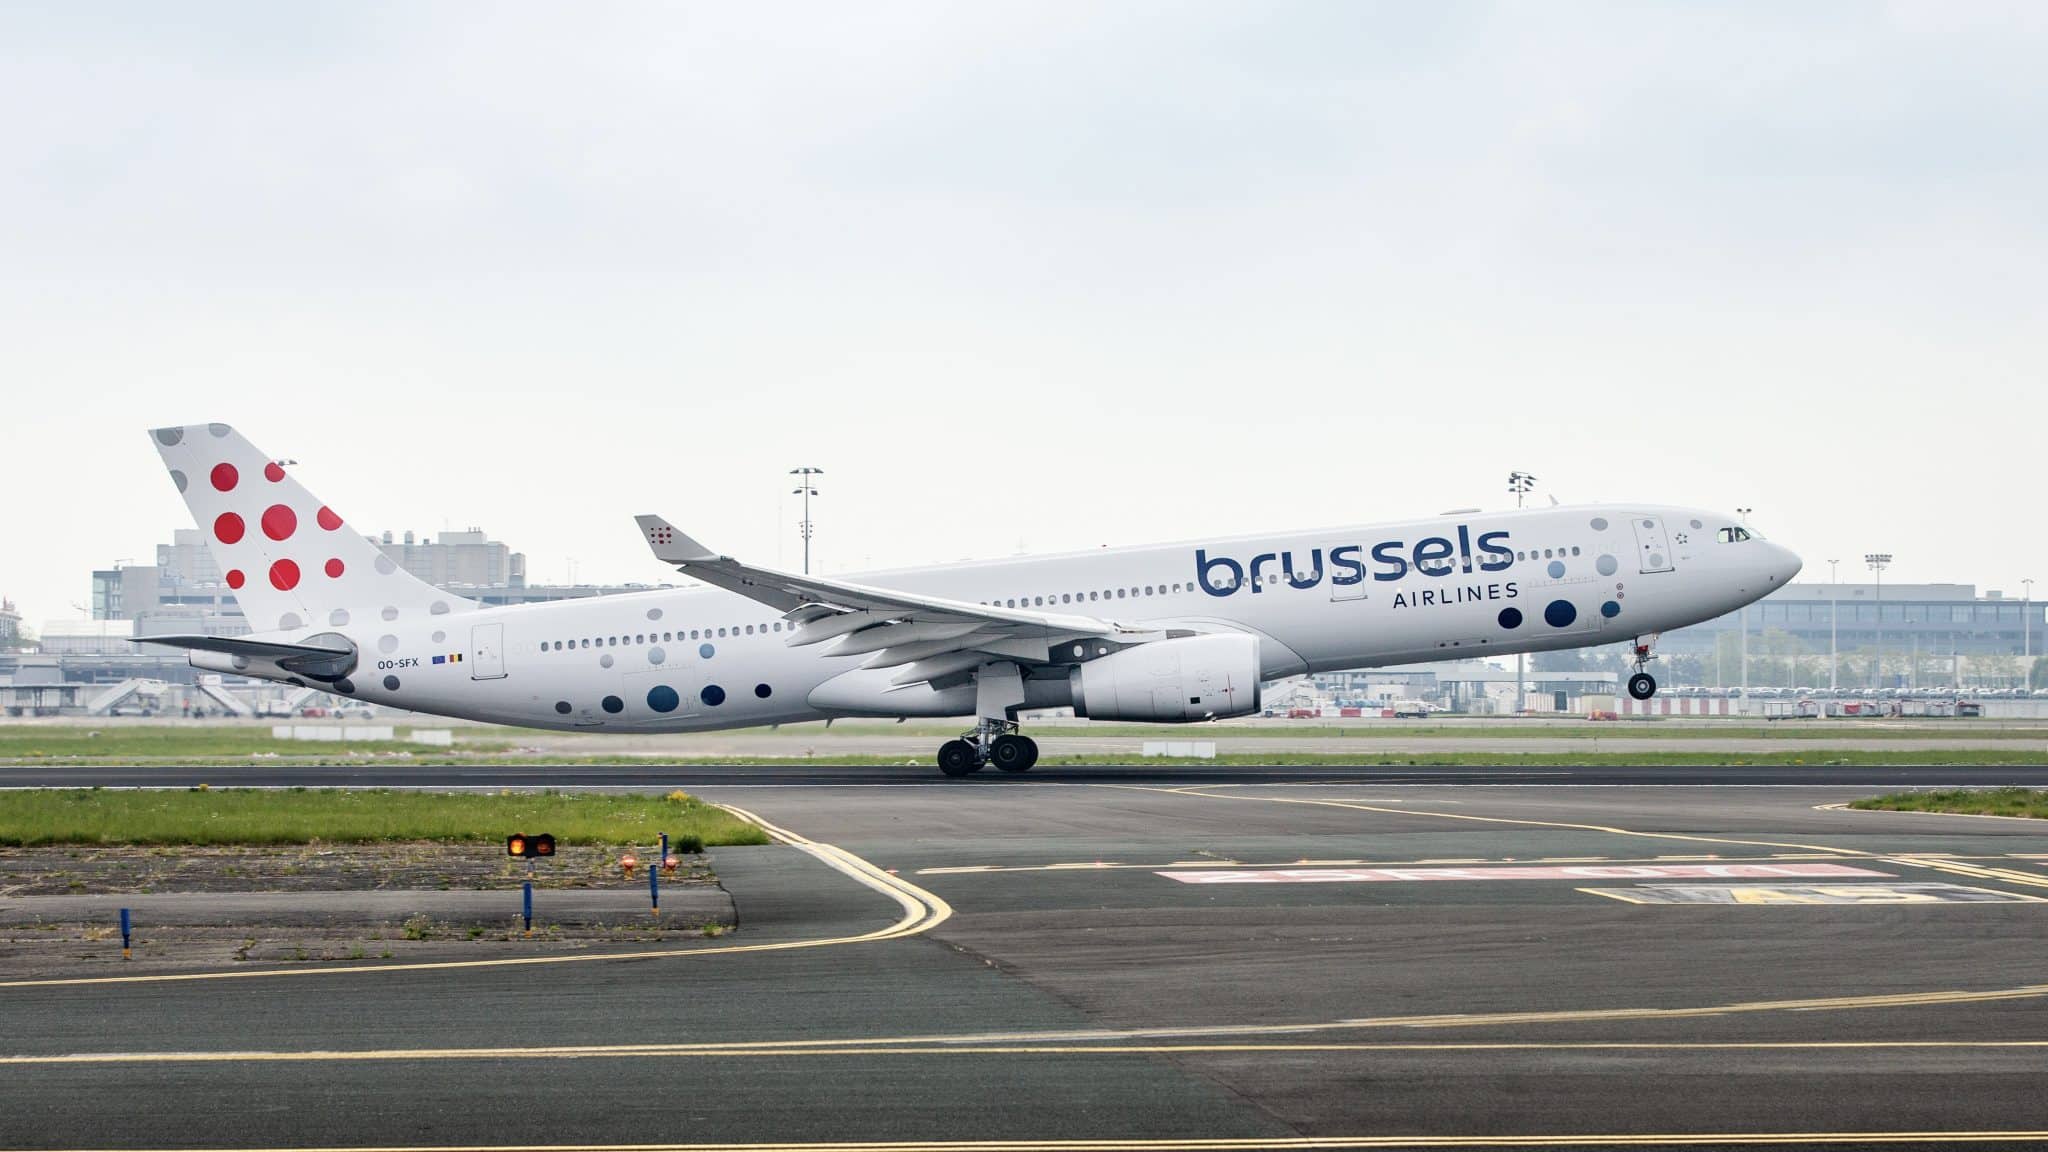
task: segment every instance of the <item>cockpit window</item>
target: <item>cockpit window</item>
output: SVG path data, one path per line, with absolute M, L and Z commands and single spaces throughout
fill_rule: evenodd
M 1749 541 L 1753 537 L 1745 528 L 1738 526 L 1720 528 L 1717 533 L 1717 539 L 1722 543 Z

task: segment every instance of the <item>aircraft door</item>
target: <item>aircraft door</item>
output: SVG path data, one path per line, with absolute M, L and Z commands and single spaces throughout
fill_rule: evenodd
M 506 674 L 504 662 L 503 633 L 503 624 L 476 624 L 472 628 L 472 641 L 469 661 L 473 680 L 484 680 L 504 678 Z
M 1638 546 L 1639 572 L 1644 573 L 1672 571 L 1671 552 L 1661 516 L 1638 514 L 1631 518 Z

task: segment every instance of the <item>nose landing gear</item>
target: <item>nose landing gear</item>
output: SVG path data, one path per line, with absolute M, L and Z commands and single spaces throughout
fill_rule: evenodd
M 1647 663 L 1654 658 L 1652 649 L 1657 636 L 1654 634 L 1646 638 L 1638 637 L 1633 654 L 1636 671 L 1628 681 L 1628 693 L 1634 700 L 1645 701 L 1656 695 L 1657 681 L 1646 670 Z
M 943 774 L 955 777 L 969 775 L 990 763 L 1003 772 L 1019 773 L 1027 771 L 1036 763 L 1039 753 L 1035 741 L 1020 734 L 1015 723 L 1008 720 L 985 718 L 959 739 L 948 741 L 938 751 L 937 762 Z

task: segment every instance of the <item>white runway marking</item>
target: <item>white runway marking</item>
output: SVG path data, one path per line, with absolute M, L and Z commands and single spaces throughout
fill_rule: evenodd
M 1338 868 L 1208 871 L 1178 870 L 1154 873 L 1186 884 L 1247 884 L 1416 881 L 1641 879 L 1723 879 L 1839 877 L 1849 876 L 1890 878 L 1890 874 L 1845 865 L 1818 863 L 1776 864 L 1599 865 L 1432 868 Z

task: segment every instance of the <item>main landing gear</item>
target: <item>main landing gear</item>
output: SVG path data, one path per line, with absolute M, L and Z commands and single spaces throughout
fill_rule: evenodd
M 960 738 L 948 741 L 938 750 L 937 762 L 943 774 L 954 777 L 969 775 L 990 763 L 1003 772 L 1027 772 L 1037 761 L 1039 753 L 1035 741 L 1020 734 L 1012 721 L 985 718 Z
M 1645 670 L 1648 663 L 1653 658 L 1652 647 L 1657 637 L 1653 634 L 1646 639 L 1639 636 L 1633 654 L 1636 671 L 1630 678 L 1627 685 L 1629 694 L 1634 700 L 1647 701 L 1655 695 L 1657 688 L 1656 679 Z

